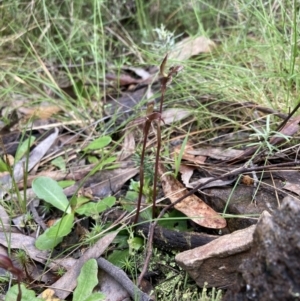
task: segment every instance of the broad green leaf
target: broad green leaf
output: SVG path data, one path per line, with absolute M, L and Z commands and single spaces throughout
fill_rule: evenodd
M 15 162 L 17 162 L 28 152 L 30 148 L 33 144 L 36 139 L 33 135 L 22 142 L 20 146 L 18 148 L 15 157 Z
M 107 197 L 97 203 L 94 203 L 90 202 L 86 204 L 84 204 L 75 210 L 75 212 L 81 215 L 90 216 L 100 213 L 111 207 L 115 204 L 116 200 L 115 197 Z
M 85 299 L 83 300 L 86 301 L 99 301 L 106 300 L 106 298 L 104 294 L 99 292 L 95 292 L 97 293 L 94 293 Z
M 33 182 L 32 187 L 37 196 L 41 199 L 42 199 L 51 204 L 58 209 L 62 211 L 67 213 L 71 213 L 71 208 L 70 208 L 68 200 L 64 193 L 62 188 L 59 186 L 57 182 L 52 179 L 48 177 L 41 176 L 41 177 L 36 178 Z
M 121 250 L 114 250 L 108 257 L 109 262 L 110 262 L 116 266 L 122 268 L 124 262 L 130 257 L 129 251 L 128 247 L 127 249 Z
M 116 198 L 112 196 L 108 196 L 110 197 L 107 197 L 97 203 L 96 204 L 97 211 L 98 213 L 102 212 L 111 207 L 115 204 L 116 200 Z
M 96 208 L 96 203 L 88 202 L 90 203 L 84 204 L 75 210 L 76 213 L 80 215 L 91 216 L 97 213 Z
M 90 202 L 90 199 L 86 197 L 82 196 L 79 197 L 73 196 L 70 201 L 70 203 L 72 207 L 73 210 L 81 207 L 82 205 L 87 203 Z
M 98 283 L 98 276 L 97 278 L 98 271 L 98 267 L 97 263 L 95 259 L 90 259 L 82 266 L 81 271 L 77 280 L 77 286 L 73 294 L 73 301 L 82 301 L 92 294 L 94 288 Z
M 44 299 L 36 298 L 35 293 L 33 290 L 30 290 L 26 288 L 22 283 L 21 285 L 22 297 L 22 301 L 40 301 Z M 18 286 L 17 284 L 13 286 L 12 286 L 6 294 L 5 299 L 5 301 L 15 301 L 17 300 L 18 292 Z
M 55 224 L 48 229 L 47 230 L 45 233 L 48 238 L 63 237 L 69 234 L 70 233 L 73 226 L 74 220 L 74 214 L 67 214 L 62 218 L 55 222 Z
M 37 248 L 40 250 L 50 250 L 57 246 L 63 239 L 63 237 L 58 237 L 54 238 L 50 237 L 47 237 L 47 231 L 50 229 L 48 229 L 36 239 L 35 244 L 36 248 Z
M 91 150 L 97 150 L 103 148 L 108 145 L 111 141 L 112 140 L 111 137 L 107 136 L 102 136 L 104 137 L 100 137 L 92 141 L 89 145 L 84 148 L 84 151 Z
M 43 250 L 47 250 L 52 249 L 56 246 L 62 241 L 64 236 L 68 235 L 70 233 L 73 226 L 74 218 L 74 214 L 68 214 L 63 217 L 63 218 L 58 220 L 53 226 L 46 230 L 43 234 L 38 237 L 35 243 L 35 245 L 38 249 Z

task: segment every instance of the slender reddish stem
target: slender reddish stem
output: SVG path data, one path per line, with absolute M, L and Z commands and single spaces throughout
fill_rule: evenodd
M 158 166 L 160 153 L 161 145 L 161 138 L 160 121 L 161 121 L 160 118 L 157 122 L 157 146 L 155 162 L 154 183 L 153 181 L 153 196 L 152 194 L 153 199 L 152 216 L 153 220 L 156 216 L 156 199 L 157 189 L 158 171 Z
M 144 138 L 143 142 L 141 158 L 140 167 L 140 185 L 138 198 L 137 205 L 136 213 L 134 221 L 135 225 L 138 221 L 140 210 L 143 192 L 144 180 L 144 162 L 145 154 L 147 139 L 151 122 L 148 118 L 145 122 L 144 127 Z

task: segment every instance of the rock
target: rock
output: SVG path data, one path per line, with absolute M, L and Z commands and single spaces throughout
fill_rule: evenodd
M 218 212 L 223 212 L 225 206 L 227 208 L 226 213 L 236 215 L 260 215 L 265 210 L 272 214 L 278 207 L 278 199 L 281 200 L 288 194 L 281 188 L 286 188 L 287 183 L 293 186 L 293 192 L 297 193 L 296 187 L 299 186 L 300 171 L 277 171 L 272 173 L 265 171 L 262 178 L 261 172 L 256 174 L 260 182 L 259 188 L 255 195 L 255 201 L 253 201 L 253 193 L 255 192 L 256 188 L 251 185 L 249 186 L 241 183 L 235 188 L 226 186 L 213 188 L 204 189 L 205 194 L 202 196 L 204 201 L 210 206 Z M 257 219 L 252 217 L 253 218 L 231 218 L 227 219 L 228 230 L 231 232 L 245 228 L 257 223 Z M 300 201 L 299 196 L 298 199 Z
M 204 200 L 208 205 L 213 207 L 218 212 L 223 212 L 224 208 L 228 204 L 226 213 L 234 215 L 255 215 L 260 216 L 263 211 L 267 210 L 270 214 L 278 208 L 278 203 L 274 189 L 267 190 L 262 184 L 256 194 L 255 203 L 253 200 L 253 194 L 256 189 L 252 186 L 247 186 L 241 184 L 234 188 L 234 193 L 232 187 L 210 188 L 203 191 L 209 195 Z M 247 218 L 228 218 L 227 221 L 228 228 L 230 232 L 246 228 L 257 223 L 257 218 L 253 217 L 249 217 Z M 277 195 L 281 200 L 285 196 L 279 192 Z M 269 184 L 269 187 L 272 187 L 272 183 L 268 179 L 264 182 Z M 281 187 L 279 182 L 276 178 L 277 187 Z
M 177 254 L 175 258 L 177 264 L 187 271 L 200 287 L 203 287 L 205 281 L 208 283 L 208 287 L 222 287 L 232 285 L 236 278 L 238 268 L 244 259 L 248 259 L 251 255 L 252 236 L 256 226 L 253 225 L 245 229 L 239 230 L 227 235 L 225 235 L 203 246 Z
M 282 300 L 287 301 L 300 299 L 300 230 L 300 202 L 290 197 L 285 197 L 279 210 L 275 212 L 273 216 L 263 216 L 258 223 L 253 236 L 252 256 L 245 260 L 241 266 L 235 284 L 228 290 L 223 299 L 227 301 L 261 301 Z

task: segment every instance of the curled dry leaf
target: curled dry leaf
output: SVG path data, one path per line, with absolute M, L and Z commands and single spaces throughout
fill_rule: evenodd
M 215 211 L 195 195 L 190 195 L 174 206 L 175 208 L 183 213 L 189 217 L 196 223 L 204 227 L 216 229 L 220 229 L 226 227 L 226 220 L 223 218 Z M 173 203 L 181 197 L 187 194 L 187 191 L 183 185 L 172 176 L 165 174 L 165 170 L 163 165 L 159 164 L 158 172 L 161 178 L 162 186 L 165 194 L 171 201 Z
M 183 61 L 188 59 L 193 56 L 197 55 L 200 53 L 206 53 L 211 52 L 215 47 L 216 49 L 216 44 L 211 40 L 205 37 L 199 37 L 195 38 L 189 37 L 180 42 L 176 45 L 174 50 L 169 54 L 169 58 L 171 59 L 175 59 L 179 61 Z
M 294 183 L 286 182 L 283 188 L 283 189 L 293 192 L 298 195 L 300 195 L 300 185 Z
M 183 183 L 187 186 L 189 183 L 190 179 L 192 176 L 195 169 L 195 167 L 181 164 L 179 170 L 181 174 L 181 178 Z
M 193 111 L 180 108 L 171 108 L 164 110 L 161 116 L 162 120 L 164 120 L 160 123 L 163 125 L 164 124 L 168 125 L 186 118 L 192 114 L 192 112 Z
M 48 119 L 53 116 L 52 115 L 56 114 L 61 111 L 61 108 L 59 106 L 53 105 L 43 105 L 45 106 L 40 106 L 32 108 L 26 108 L 24 107 L 19 109 L 20 112 L 24 114 L 26 119 L 28 120 L 33 118 L 42 119 Z

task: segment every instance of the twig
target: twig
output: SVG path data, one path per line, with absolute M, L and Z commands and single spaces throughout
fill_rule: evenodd
M 156 153 L 155 168 L 153 184 L 153 194 L 152 196 L 153 200 L 152 205 L 153 203 L 152 212 L 152 218 L 154 219 L 156 216 L 156 196 L 157 188 L 158 172 L 158 168 L 159 160 L 161 145 L 161 136 L 160 123 L 160 119 L 157 123 L 157 148 Z
M 279 125 L 276 130 L 276 132 L 279 132 L 287 123 L 290 119 L 295 113 L 299 108 L 300 106 L 300 100 L 298 103 L 291 113 L 289 113 L 289 114 Z
M 103 270 L 107 273 L 122 286 L 124 287 L 129 294 L 133 300 L 146 301 L 152 301 L 152 300 L 149 295 L 143 292 L 135 285 L 132 282 L 128 277 L 124 271 L 117 267 L 112 264 L 103 258 L 101 256 L 97 261 L 99 268 Z

